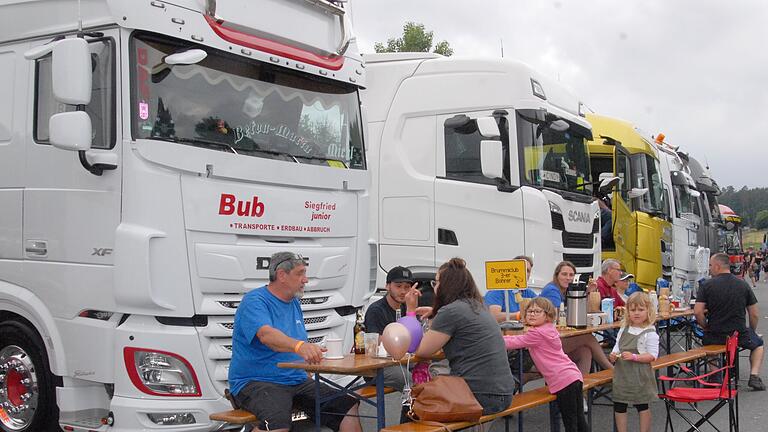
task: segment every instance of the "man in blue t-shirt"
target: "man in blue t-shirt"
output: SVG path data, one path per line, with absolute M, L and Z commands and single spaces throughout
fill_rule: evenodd
M 522 298 L 534 298 L 537 296 L 535 292 L 527 288 L 522 290 L 496 290 L 488 291 L 485 296 L 484 301 L 490 312 L 498 322 L 502 322 L 506 320 L 506 305 L 504 297 L 505 293 L 509 298 L 509 311 L 511 315 L 520 310 L 520 306 L 516 299 L 516 291 L 518 291 Z M 520 255 L 513 259 L 523 259 L 526 263 L 526 275 L 530 277 L 533 265 L 532 261 L 529 257 Z
M 303 360 L 309 363 L 318 363 L 323 359 L 322 347 L 308 342 L 299 300 L 307 283 L 306 266 L 301 256 L 288 252 L 280 252 L 272 255 L 269 267 L 269 284 L 251 291 L 244 296 L 235 314 L 233 335 L 232 356 L 229 371 L 230 390 L 239 406 L 253 413 L 260 420 L 259 429 L 273 431 L 288 431 L 291 426 L 291 416 L 292 406 L 296 406 L 314 418 L 316 383 L 302 369 L 286 369 L 277 367 L 277 363 Z M 344 395 L 323 404 L 323 413 L 333 413 L 322 417 L 321 422 L 333 431 L 358 432 L 362 430 L 358 417 L 358 403 L 354 398 Z M 321 383 L 321 399 L 338 392 Z

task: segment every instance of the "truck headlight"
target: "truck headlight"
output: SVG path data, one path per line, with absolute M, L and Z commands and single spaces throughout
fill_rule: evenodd
M 128 374 L 133 384 L 141 391 L 147 394 L 158 396 L 198 397 L 201 396 L 199 383 L 192 367 L 188 361 L 182 357 L 173 353 L 149 349 L 130 347 L 124 347 L 124 359 Z

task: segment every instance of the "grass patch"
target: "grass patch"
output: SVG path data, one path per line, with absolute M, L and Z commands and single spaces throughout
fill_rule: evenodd
M 764 236 L 768 230 L 764 229 L 760 230 L 751 230 L 747 231 L 746 229 L 743 233 L 743 245 L 745 249 L 750 246 L 758 250 L 762 245 Z

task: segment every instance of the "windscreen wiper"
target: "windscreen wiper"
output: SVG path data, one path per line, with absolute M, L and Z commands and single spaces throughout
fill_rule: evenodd
M 197 145 L 201 147 L 208 145 L 217 147 L 222 148 L 227 151 L 235 154 L 239 154 L 232 146 L 228 144 L 211 140 L 194 138 L 194 139 L 177 137 L 175 138 L 156 136 L 151 136 L 146 138 L 149 139 L 162 141 L 183 144 L 190 144 Z

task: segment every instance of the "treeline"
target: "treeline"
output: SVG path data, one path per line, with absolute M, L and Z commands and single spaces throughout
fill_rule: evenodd
M 722 192 L 718 199 L 720 203 L 728 206 L 743 218 L 743 225 L 759 229 L 768 228 L 768 188 L 758 188 L 750 189 L 745 186 L 738 190 L 732 186 L 722 187 Z

